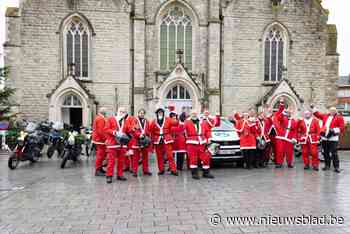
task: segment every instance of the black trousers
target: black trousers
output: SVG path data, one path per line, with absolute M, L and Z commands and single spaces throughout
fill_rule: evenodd
M 179 171 L 183 170 L 183 166 L 185 155 L 187 153 L 183 152 L 176 152 L 175 154 L 176 158 L 176 162 L 177 170 L 181 170 Z
M 242 154 L 243 154 L 246 166 L 247 169 L 251 168 L 253 163 L 255 159 L 256 153 L 256 149 L 244 149 L 242 150 Z
M 335 169 L 339 169 L 339 159 L 337 151 L 338 142 L 336 141 L 322 141 L 322 145 L 324 153 L 325 165 L 326 167 L 330 167 L 331 165 L 331 160 L 333 161 L 333 165 Z

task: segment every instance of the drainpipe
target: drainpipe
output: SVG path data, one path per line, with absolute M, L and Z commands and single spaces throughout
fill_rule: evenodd
M 132 10 L 130 14 L 130 27 L 131 43 L 130 47 L 131 71 L 131 81 L 130 94 L 131 106 L 130 110 L 132 115 L 134 115 L 134 101 L 135 103 L 134 96 L 134 78 L 135 80 L 134 69 L 135 65 L 134 64 L 134 17 L 135 13 L 134 4 L 132 4 Z
M 223 103 L 222 91 L 223 87 L 222 83 L 223 69 L 223 56 L 224 52 L 223 47 L 223 37 L 222 39 L 223 33 L 223 17 L 221 13 L 220 16 L 220 51 L 219 66 L 220 64 L 219 73 L 219 85 L 220 93 L 219 91 L 220 97 L 220 106 L 219 111 L 220 109 L 220 115 L 222 115 L 223 111 L 222 105 Z

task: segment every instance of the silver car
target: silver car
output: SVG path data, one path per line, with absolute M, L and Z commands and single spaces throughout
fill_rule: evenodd
M 213 155 L 212 156 L 212 160 L 214 161 L 225 160 L 241 160 L 243 157 L 240 148 L 240 142 L 239 137 L 236 131 L 234 131 L 234 127 L 232 123 L 227 119 L 225 118 L 221 118 L 221 125 L 212 129 L 212 142 L 215 143 L 219 144 L 220 146 L 219 150 Z

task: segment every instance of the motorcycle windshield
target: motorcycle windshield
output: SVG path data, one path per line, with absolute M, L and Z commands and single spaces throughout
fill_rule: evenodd
M 60 122 L 55 122 L 52 127 L 54 129 L 59 131 L 64 129 L 64 124 Z
M 25 131 L 29 133 L 34 132 L 37 128 L 37 124 L 33 122 L 29 122 L 25 129 Z

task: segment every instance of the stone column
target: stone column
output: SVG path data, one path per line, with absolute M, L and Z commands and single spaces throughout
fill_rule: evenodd
M 133 40 L 134 49 L 133 47 L 134 55 L 134 88 L 133 86 L 134 92 L 134 108 L 135 114 L 139 108 L 146 106 L 145 99 L 146 90 L 145 79 L 145 60 L 146 46 L 145 33 L 146 27 L 144 13 L 144 0 L 136 0 L 134 4 L 135 4 L 135 15 L 133 19 L 134 24 L 133 29 Z
M 339 78 L 339 55 L 337 52 L 337 30 L 336 25 L 327 25 L 327 31 L 328 37 L 326 49 L 325 64 L 325 74 L 326 88 L 325 93 L 326 103 L 328 106 L 333 105 L 335 106 L 337 101 L 336 98 L 337 90 L 336 83 Z
M 221 100 L 220 95 L 221 95 L 220 88 L 220 49 L 221 39 L 220 35 L 221 27 L 221 22 L 219 12 L 220 7 L 219 0 L 210 0 L 209 10 L 208 29 L 208 80 L 209 102 L 209 108 L 210 112 L 214 113 L 220 111 Z

